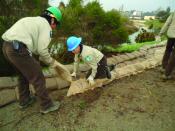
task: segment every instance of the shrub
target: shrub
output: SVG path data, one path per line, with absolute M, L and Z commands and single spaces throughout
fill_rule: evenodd
M 155 40 L 155 36 L 154 33 L 150 32 L 142 32 L 139 34 L 138 35 L 135 40 L 137 43 L 146 42 L 150 41 L 154 41 Z
M 149 27 L 147 28 L 152 29 L 157 35 L 160 31 L 160 30 L 164 23 L 160 22 L 160 21 L 156 19 L 154 20 L 148 20 L 144 23 Z
M 128 31 L 126 27 L 124 26 L 130 21 L 119 12 L 115 10 L 110 10 L 112 11 L 105 12 L 98 1 L 93 1 L 88 3 L 87 5 L 83 6 L 82 1 L 83 0 L 70 0 L 69 4 L 65 8 L 63 11 L 63 21 L 62 26 L 59 31 L 58 36 L 59 38 L 61 34 L 61 36 L 66 37 L 71 35 L 75 35 L 83 37 L 87 44 L 92 45 L 96 44 L 97 45 L 105 43 L 117 44 L 119 43 L 126 42 L 128 39 L 128 32 L 130 31 L 131 33 L 131 29 L 129 30 Z

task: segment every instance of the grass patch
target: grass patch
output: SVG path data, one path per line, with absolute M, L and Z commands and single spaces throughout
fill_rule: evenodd
M 105 46 L 105 52 L 109 52 L 124 53 L 128 53 L 139 50 L 142 46 L 146 45 L 150 45 L 157 44 L 160 42 L 152 41 L 150 42 L 137 43 L 131 44 L 126 44 L 128 43 L 124 44 L 123 44 L 115 48 L 116 47 L 109 46 Z
M 162 27 L 164 23 L 160 22 L 160 21 L 156 19 L 154 20 L 147 20 L 144 24 L 148 26 L 149 29 L 151 27 L 154 31 L 156 34 L 160 32 L 160 30 Z
M 87 107 L 87 103 L 85 101 L 81 101 L 78 105 L 78 107 L 82 110 L 83 110 Z

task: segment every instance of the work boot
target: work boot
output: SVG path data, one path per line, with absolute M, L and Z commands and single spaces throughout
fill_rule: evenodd
M 106 68 L 106 75 L 108 79 L 111 79 L 111 72 L 110 71 L 114 70 L 116 66 L 116 64 L 110 64 L 112 65 L 108 65 Z
M 43 114 L 47 114 L 48 113 L 56 110 L 59 109 L 60 105 L 60 102 L 56 101 L 52 103 L 54 104 L 50 107 L 49 107 L 45 110 L 41 110 L 39 111 Z
M 173 77 L 170 75 L 166 76 L 168 75 L 163 75 L 162 78 L 164 80 L 171 80 Z
M 33 104 L 36 100 L 36 97 L 34 96 L 30 96 L 28 100 L 27 101 L 23 103 L 19 103 L 19 107 L 20 109 L 24 109 L 28 107 Z
M 106 67 L 106 75 L 108 79 L 111 79 L 111 73 L 109 67 Z
M 112 65 L 108 65 L 110 71 L 114 70 L 116 66 L 116 64 L 110 64 Z

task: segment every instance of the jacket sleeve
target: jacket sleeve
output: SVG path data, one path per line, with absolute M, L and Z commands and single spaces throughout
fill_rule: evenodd
M 74 61 L 74 66 L 73 70 L 76 74 L 79 68 L 79 59 L 77 54 L 75 54 Z
M 53 59 L 50 55 L 48 51 L 48 46 L 51 40 L 50 36 L 49 35 L 48 31 L 44 31 L 40 32 L 40 34 L 38 40 L 38 49 L 39 59 L 45 63 L 45 64 L 50 65 L 52 64 L 54 60 Z
M 167 19 L 165 23 L 161 29 L 160 34 L 161 35 L 165 33 L 168 29 L 172 21 L 173 13 L 172 13 Z

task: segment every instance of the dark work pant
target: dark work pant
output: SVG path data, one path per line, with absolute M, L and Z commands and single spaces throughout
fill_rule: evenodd
M 163 69 L 165 69 L 167 65 L 171 54 L 173 49 L 173 47 L 175 43 L 175 39 L 171 38 L 168 38 L 168 39 L 165 52 L 164 53 L 163 60 L 162 61 L 162 65 Z
M 108 77 L 107 76 L 106 72 L 107 68 L 107 60 L 105 56 L 100 60 L 99 64 L 98 62 L 97 72 L 94 79 L 100 79 Z M 92 69 L 90 69 L 87 74 L 86 77 L 87 78 L 91 75 Z
M 171 74 L 175 65 L 175 38 L 168 38 L 168 39 L 165 52 L 163 58 L 162 62 L 162 66 L 165 70 L 165 75 L 167 75 L 167 76 Z
M 30 55 L 26 47 L 25 46 L 21 46 L 18 50 L 15 50 L 12 45 L 12 43 L 6 42 L 4 42 L 3 45 L 3 53 L 6 58 L 16 69 L 18 73 L 19 77 L 19 102 L 21 103 L 25 103 L 29 98 L 30 97 L 29 84 L 30 83 L 33 85 L 36 91 L 36 93 L 39 99 L 40 103 L 42 109 L 45 109 L 49 107 L 53 104 L 50 98 L 46 89 L 46 85 L 45 80 L 40 64 L 32 57 Z

